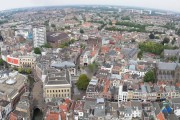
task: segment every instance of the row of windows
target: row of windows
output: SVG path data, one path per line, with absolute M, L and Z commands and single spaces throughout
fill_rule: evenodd
M 47 94 L 47 97 L 69 97 L 69 94 Z
M 20 61 L 35 61 L 32 59 L 20 59 Z
M 47 90 L 47 93 L 52 93 L 57 92 L 55 93 L 60 92 L 69 92 L 69 89 L 65 90 L 67 89 L 62 89 L 64 90 Z

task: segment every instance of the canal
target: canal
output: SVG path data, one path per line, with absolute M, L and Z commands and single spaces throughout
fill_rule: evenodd
M 39 108 L 36 108 L 34 111 L 33 115 L 33 119 L 31 120 L 43 120 L 43 114 Z

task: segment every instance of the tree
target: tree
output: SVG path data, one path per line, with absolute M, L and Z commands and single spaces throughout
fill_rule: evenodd
M 88 85 L 90 80 L 89 79 L 86 74 L 81 74 L 83 75 L 80 75 L 78 80 L 76 84 L 77 88 L 81 90 L 86 90 L 86 89 Z
M 80 29 L 80 33 L 83 34 L 84 32 L 84 30 L 82 29 Z
M 41 54 L 41 52 L 40 48 L 36 47 L 35 49 L 34 47 L 34 53 L 37 54 Z
M 23 68 L 18 68 L 18 72 L 21 73 L 23 73 L 24 69 L 23 71 Z
M 88 68 L 90 72 L 94 73 L 98 68 L 98 64 L 96 62 L 92 62 L 94 63 L 88 65 Z
M 154 83 L 155 81 L 155 72 L 152 70 L 151 70 L 147 72 L 144 77 L 144 82 L 150 82 Z
M 155 39 L 155 36 L 152 32 L 149 36 L 150 39 Z
M 0 62 L 0 66 L 4 65 L 3 64 L 3 59 L 1 57 Z
M 143 56 L 143 52 L 141 51 L 140 50 L 137 56 L 140 60 L 141 60 Z
M 55 28 L 56 27 L 55 24 L 50 24 L 52 25 L 50 26 Z
M 52 46 L 48 43 L 45 44 L 40 47 L 48 48 L 52 48 Z
M 29 68 L 28 68 L 24 71 L 28 74 L 31 74 L 32 70 Z
M 174 45 L 176 41 L 176 40 L 175 36 L 171 42 L 172 45 Z
M 163 44 L 168 44 L 170 40 L 169 38 L 165 37 L 163 40 L 162 44 L 165 45 Z
M 180 29 L 177 30 L 177 35 L 180 35 Z

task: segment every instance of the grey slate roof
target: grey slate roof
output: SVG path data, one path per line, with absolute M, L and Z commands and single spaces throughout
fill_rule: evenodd
M 60 62 L 52 63 L 51 66 L 54 67 L 59 68 L 63 68 L 68 67 L 66 68 L 71 67 L 75 67 L 75 64 L 73 62 L 65 61 L 64 62 Z
M 175 69 L 177 65 L 176 63 L 168 63 L 161 62 L 157 63 L 157 65 L 158 69 L 163 70 L 175 70 Z

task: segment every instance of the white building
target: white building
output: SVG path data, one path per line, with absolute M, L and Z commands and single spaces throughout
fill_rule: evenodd
M 38 27 L 40 26 L 33 28 L 33 39 L 34 47 L 39 47 L 43 45 L 47 42 L 46 37 L 46 28 L 43 26 Z
M 118 100 L 118 106 L 120 106 L 120 102 L 124 101 L 125 103 L 127 100 L 128 95 L 127 86 L 125 85 L 120 85 L 119 87 Z
M 11 105 L 12 104 L 8 101 L 4 100 L 0 100 L 0 120 L 6 120 L 8 115 L 11 111 L 12 110 Z
M 27 30 L 19 30 L 15 31 L 15 36 L 21 35 L 22 36 L 26 39 L 27 37 L 28 39 L 29 31 Z

